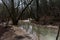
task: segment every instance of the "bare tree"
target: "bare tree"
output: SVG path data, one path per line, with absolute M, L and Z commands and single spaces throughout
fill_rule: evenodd
M 14 0 L 10 0 L 11 7 L 10 9 L 12 10 L 9 10 L 8 4 L 7 6 L 4 0 L 1 0 L 4 5 L 5 6 L 7 10 L 10 15 L 11 19 L 13 23 L 13 25 L 17 25 L 19 20 L 21 17 L 22 16 L 24 15 L 22 15 L 25 10 L 33 1 L 33 0 L 30 1 L 22 11 L 19 15 L 20 16 L 17 16 L 15 11 Z M 18 2 L 17 7 L 17 14 L 18 12 L 18 8 L 20 5 L 20 1 L 16 0 L 18 1 L 17 4 Z M 9 1 L 9 0 L 8 0 L 8 1 Z

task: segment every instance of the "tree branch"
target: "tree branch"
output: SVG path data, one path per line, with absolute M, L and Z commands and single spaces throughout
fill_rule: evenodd
M 7 6 L 3 0 L 1 0 L 4 5 L 6 8 L 10 15 L 11 18 L 12 16 L 12 15 L 9 10 Z
M 56 40 L 58 40 L 60 31 L 60 26 L 59 24 L 58 34 L 57 32 Z
M 31 0 L 30 3 L 28 3 L 26 7 L 22 10 L 21 14 L 19 15 L 17 20 L 19 20 L 26 8 L 31 4 L 33 0 Z
M 20 1 L 18 1 L 17 10 L 17 14 L 18 12 L 19 9 L 18 8 L 20 5 Z

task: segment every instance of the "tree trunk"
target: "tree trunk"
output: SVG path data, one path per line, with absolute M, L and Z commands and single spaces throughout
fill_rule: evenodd
M 13 20 L 12 23 L 13 21 L 13 25 L 18 25 L 18 20 Z
M 36 16 L 35 21 L 39 22 L 39 0 L 36 0 Z
M 60 29 L 60 25 L 59 24 L 58 34 L 57 32 L 56 40 L 58 40 L 59 36 Z

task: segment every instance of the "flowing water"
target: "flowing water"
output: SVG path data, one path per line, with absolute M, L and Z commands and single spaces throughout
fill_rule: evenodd
M 26 22 L 27 23 L 19 23 L 19 26 L 23 28 L 24 30 L 25 28 L 27 32 L 30 33 L 33 40 L 38 40 L 38 38 L 37 34 L 39 34 L 39 39 L 42 40 L 56 40 L 57 33 L 58 29 L 58 26 L 53 26 L 49 25 L 45 26 L 47 25 L 42 26 L 44 25 L 38 25 Z M 60 36 L 59 39 L 60 40 Z

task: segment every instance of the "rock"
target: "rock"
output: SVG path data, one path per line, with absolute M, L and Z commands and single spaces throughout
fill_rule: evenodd
M 15 34 L 19 36 L 21 35 L 23 36 L 28 33 L 26 31 L 24 28 L 23 30 L 19 27 L 13 26 L 12 29 L 13 29 Z
M 1 40 L 31 40 L 31 37 L 28 35 L 26 34 L 28 34 L 25 29 L 23 30 L 24 29 L 20 29 L 20 27 L 12 26 L 11 30 L 8 31 L 4 33 L 0 39 Z

